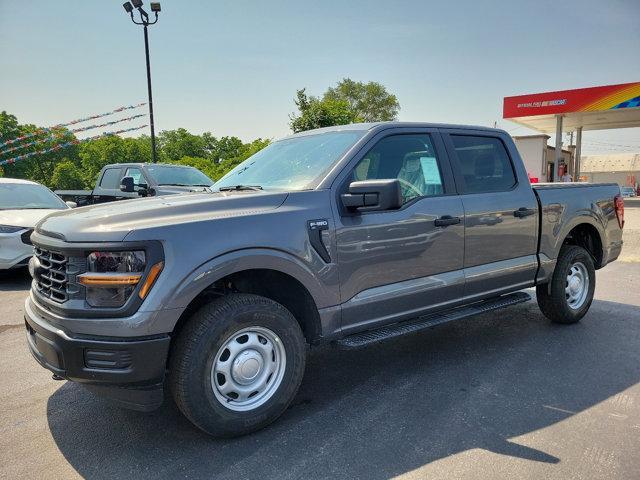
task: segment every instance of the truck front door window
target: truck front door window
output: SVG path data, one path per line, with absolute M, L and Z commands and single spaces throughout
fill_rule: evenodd
M 125 177 L 128 176 L 133 178 L 135 186 L 136 185 L 142 184 L 146 183 L 146 182 L 140 169 L 136 168 L 128 168 L 125 174 Z
M 404 204 L 418 197 L 443 195 L 443 183 L 438 160 L 430 136 L 426 134 L 417 134 L 415 135 L 397 135 L 386 137 L 376 144 L 357 165 L 354 170 L 354 180 L 383 179 L 391 179 L 396 178 L 400 181 Z

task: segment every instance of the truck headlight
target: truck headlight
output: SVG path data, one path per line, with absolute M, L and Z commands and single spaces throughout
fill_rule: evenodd
M 146 257 L 144 251 L 123 251 L 119 252 L 92 252 L 87 258 L 87 272 L 78 276 L 78 282 L 86 287 L 86 300 L 89 305 L 96 307 L 108 307 L 115 308 L 123 306 L 135 290 L 140 282 L 143 283 L 139 293 L 141 300 L 145 297 L 163 267 L 163 261 L 153 265 L 143 282 L 146 266 Z

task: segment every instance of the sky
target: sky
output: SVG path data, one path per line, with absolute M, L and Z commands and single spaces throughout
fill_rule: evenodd
M 452 1 L 398 0 L 247 1 L 163 0 L 159 23 L 149 28 L 156 131 L 183 127 L 197 134 L 208 130 L 217 136 L 234 135 L 246 141 L 256 138 L 276 138 L 289 134 L 289 115 L 295 111 L 295 90 L 305 87 L 310 95 L 319 95 L 343 78 L 381 82 L 402 104 L 398 120 L 491 125 L 495 123 L 515 136 L 534 132 L 502 119 L 502 100 L 504 96 L 640 81 L 640 0 L 525 1 L 461 0 Z M 123 0 L 0 0 L 0 109 L 16 115 L 20 122 L 49 126 L 147 99 L 142 27 L 134 26 L 122 7 Z M 583 154 L 640 151 L 640 128 L 584 132 Z

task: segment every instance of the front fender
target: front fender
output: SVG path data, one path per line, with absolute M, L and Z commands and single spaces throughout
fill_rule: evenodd
M 315 274 L 298 258 L 281 250 L 262 248 L 255 249 L 245 249 L 229 252 L 214 258 L 201 265 L 194 270 L 180 283 L 176 287 L 172 295 L 164 303 L 163 308 L 186 308 L 197 295 L 217 281 L 228 275 L 242 271 L 254 269 L 266 269 L 278 271 L 291 276 L 301 283 L 309 292 L 319 309 L 339 303 L 339 291 L 338 280 L 332 270 L 327 265 Z

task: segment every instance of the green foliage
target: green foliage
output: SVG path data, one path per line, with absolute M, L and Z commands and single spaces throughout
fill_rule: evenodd
M 290 126 L 293 132 L 297 132 L 324 127 L 359 122 L 391 121 L 397 118 L 400 106 L 396 96 L 388 93 L 383 85 L 375 82 L 364 83 L 345 78 L 334 87 L 329 88 L 321 98 L 306 95 L 305 88 L 297 91 L 295 103 L 300 113 L 290 116 Z
M 80 169 L 77 164 L 69 160 L 65 160 L 55 165 L 50 184 L 51 189 L 70 190 L 83 189 L 85 185 L 82 175 L 80 173 Z
M 78 154 L 80 161 L 82 179 L 86 188 L 93 188 L 98 175 L 100 171 L 105 165 L 117 163 L 140 162 L 146 162 L 150 160 L 151 156 L 151 150 L 148 137 L 134 138 L 124 138 L 116 136 L 106 136 L 101 138 L 80 144 Z
M 0 168 L 0 176 L 30 179 L 40 182 L 54 189 L 92 189 L 102 168 L 108 164 L 131 162 L 142 163 L 151 161 L 151 144 L 149 136 L 143 135 L 137 138 L 124 138 L 116 136 L 105 136 L 98 139 L 80 143 L 48 154 L 35 156 Z M 247 144 L 235 136 L 215 137 L 208 132 L 198 136 L 181 128 L 176 130 L 162 131 L 158 137 L 158 153 L 159 161 L 196 167 L 215 180 L 223 176 L 226 172 L 269 144 L 271 140 L 259 138 Z M 34 125 L 21 125 L 15 116 L 1 111 L 0 116 L 0 143 L 34 131 L 38 128 Z M 25 148 L 0 156 L 0 160 L 13 157 L 30 151 L 37 151 L 76 139 L 68 130 L 61 129 L 58 136 L 53 141 L 41 142 L 33 147 Z M 46 138 L 46 134 L 34 136 L 34 140 Z
M 312 129 L 352 123 L 356 121 L 356 117 L 350 107 L 347 101 L 336 99 L 320 99 L 316 97 L 306 95 L 305 88 L 297 91 L 295 103 L 300 113 L 299 115 L 292 115 L 290 118 L 290 127 L 295 133 Z
M 396 96 L 387 92 L 385 87 L 379 83 L 375 82 L 356 82 L 348 78 L 345 78 L 334 87 L 328 89 L 323 96 L 323 100 L 346 101 L 350 109 L 354 114 L 358 122 L 366 122 L 389 121 L 395 120 L 400 109 L 400 105 Z
M 199 169 L 213 180 L 217 180 L 233 168 L 269 144 L 271 140 L 265 139 L 257 139 L 247 144 L 243 144 L 240 140 L 235 137 L 224 137 L 219 140 L 230 139 L 234 139 L 241 143 L 234 145 L 233 149 L 228 150 L 228 157 L 206 158 L 185 156 L 177 160 L 172 160 L 166 163 L 192 166 Z
M 31 179 L 48 185 L 55 165 L 67 157 L 74 158 L 77 154 L 77 146 L 73 145 L 57 151 L 20 160 L 13 164 L 3 166 L 4 173 L 7 177 Z M 41 127 L 29 124 L 20 125 L 15 116 L 3 111 L 0 115 L 0 143 L 5 141 L 34 132 Z M 0 161 L 31 152 L 48 149 L 60 144 L 75 140 L 75 136 L 66 129 L 57 129 L 56 136 L 53 140 L 43 141 L 36 145 L 12 151 L 4 154 L 0 153 Z M 47 133 L 30 138 L 20 143 L 28 143 L 36 139 L 47 139 L 51 134 Z M 5 149 L 10 148 L 17 145 L 6 146 Z
M 180 129 L 162 131 L 157 138 L 157 146 L 161 154 L 163 160 L 172 160 L 179 159 L 183 157 L 207 157 L 206 145 L 203 137 L 189 133 L 185 128 L 178 128 Z

